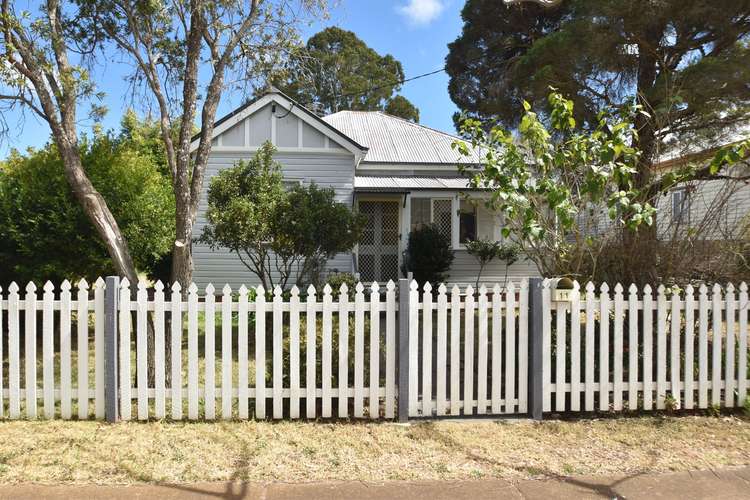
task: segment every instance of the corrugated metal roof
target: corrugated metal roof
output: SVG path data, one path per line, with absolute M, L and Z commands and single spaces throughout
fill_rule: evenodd
M 444 164 L 454 166 L 460 163 L 477 163 L 461 155 L 450 146 L 453 142 L 460 139 L 449 134 L 380 112 L 356 111 L 342 111 L 323 117 L 323 120 L 341 132 L 369 149 L 363 161 L 368 162 L 405 164 L 409 163 L 420 164 Z
M 368 176 L 356 175 L 354 181 L 354 187 L 356 191 L 391 191 L 430 190 L 434 189 L 463 190 L 471 189 L 467 178 L 459 177 L 410 176 Z

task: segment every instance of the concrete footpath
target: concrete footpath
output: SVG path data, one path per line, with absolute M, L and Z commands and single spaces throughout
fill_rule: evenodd
M 360 500 L 391 499 L 457 500 L 470 499 L 582 499 L 586 498 L 665 499 L 750 499 L 750 466 L 723 470 L 639 475 L 615 477 L 573 476 L 555 479 L 511 481 L 499 480 L 399 482 L 372 483 L 344 482 L 289 484 L 285 483 L 212 483 L 116 486 L 94 486 L 0 485 L 0 498 L 27 499 L 67 498 L 138 499 L 190 499 L 205 498 L 283 500 L 311 499 Z

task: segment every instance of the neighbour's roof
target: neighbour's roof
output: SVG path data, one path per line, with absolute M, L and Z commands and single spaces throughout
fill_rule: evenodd
M 720 148 L 746 140 L 750 138 L 750 123 L 742 123 L 733 128 L 729 128 L 704 136 L 696 134 L 692 137 L 684 138 L 681 142 L 670 136 L 655 159 L 654 163 L 656 167 L 665 169 L 690 163 L 703 161 L 713 156 Z
M 464 190 L 471 189 L 468 178 L 458 177 L 414 176 L 372 176 L 356 175 L 354 181 L 354 187 L 355 191 L 368 192 L 400 192 L 414 190 L 430 190 L 435 189 Z
M 324 121 L 355 141 L 369 149 L 363 161 L 365 163 L 412 164 L 447 164 L 454 166 L 460 163 L 479 163 L 463 156 L 451 147 L 452 143 L 461 139 L 455 136 L 393 116 L 377 111 L 342 111 L 323 117 Z

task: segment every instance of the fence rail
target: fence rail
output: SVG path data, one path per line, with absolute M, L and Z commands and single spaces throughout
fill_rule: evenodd
M 742 406 L 748 396 L 748 294 L 747 285 L 692 289 L 644 288 L 586 284 L 582 292 L 577 282 L 566 300 L 555 300 L 557 280 L 527 280 L 477 289 L 402 282 L 399 294 L 394 284 L 348 287 L 265 292 L 264 288 L 206 288 L 137 284 L 107 278 L 92 284 L 63 282 L 57 289 L 49 281 L 40 290 L 31 282 L 22 291 L 15 283 L 0 293 L 0 418 L 108 418 L 116 412 L 121 419 L 369 418 L 406 418 L 488 415 L 515 415 L 568 412 L 684 409 Z
M 745 283 L 740 284 L 738 296 L 732 283 L 723 288 L 716 284 L 711 291 L 703 284 L 696 291 L 691 285 L 682 290 L 658 286 L 655 296 L 649 284 L 640 291 L 634 284 L 626 292 L 622 285 L 616 284 L 612 295 L 606 282 L 597 289 L 593 283 L 587 283 L 583 294 L 576 282 L 568 301 L 552 301 L 554 282 L 547 280 L 543 286 L 544 397 L 543 411 L 620 411 L 624 409 L 656 410 L 743 406 L 747 396 L 748 384 L 748 289 Z

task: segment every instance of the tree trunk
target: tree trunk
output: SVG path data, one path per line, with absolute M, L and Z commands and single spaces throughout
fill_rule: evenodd
M 171 273 L 172 283 L 179 282 L 185 294 L 192 281 L 193 266 L 192 255 L 192 233 L 193 229 L 192 218 L 189 214 L 189 206 L 185 206 L 178 201 L 176 211 L 176 238 L 174 244 L 172 256 L 172 268 Z
M 65 176 L 75 197 L 78 201 L 100 237 L 104 243 L 116 271 L 120 276 L 126 277 L 134 287 L 138 281 L 137 273 L 126 242 L 115 219 L 103 198 L 90 181 L 83 170 L 77 146 L 66 144 L 64 139 L 60 140 L 55 139 L 63 159 Z
M 648 43 L 638 45 L 639 55 L 636 89 L 637 102 L 648 114 L 638 113 L 634 120 L 634 126 L 638 133 L 635 145 L 642 153 L 633 180 L 633 188 L 644 191 L 653 178 L 653 164 L 657 148 L 656 124 L 653 117 L 653 107 L 660 104 L 649 99 L 657 77 L 658 68 L 656 56 L 651 47 L 657 46 L 665 28 L 657 21 L 638 35 Z M 622 270 L 624 274 L 623 279 L 641 286 L 658 278 L 658 241 L 656 221 L 650 226 L 643 225 L 635 232 L 627 228 L 623 228 L 621 242 L 625 261 Z M 641 202 L 654 202 L 650 199 L 645 199 Z
M 116 272 L 120 276 L 128 279 L 131 285 L 131 295 L 134 299 L 137 291 L 138 275 L 127 244 L 115 219 L 102 196 L 96 189 L 86 175 L 83 169 L 77 145 L 63 137 L 53 135 L 63 160 L 65 176 L 74 195 L 105 245 Z M 155 353 L 153 348 L 155 340 L 153 324 L 150 318 L 147 324 L 147 342 L 150 347 L 147 354 L 148 374 L 149 384 L 153 383 L 155 376 Z

